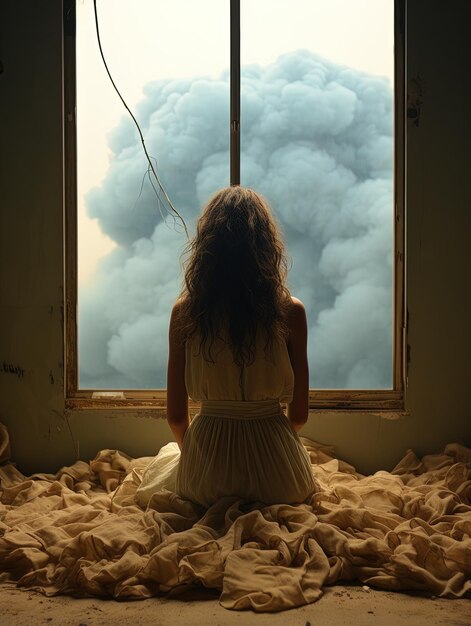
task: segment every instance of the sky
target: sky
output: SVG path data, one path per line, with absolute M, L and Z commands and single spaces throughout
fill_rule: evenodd
M 267 196 L 281 225 L 293 263 L 289 286 L 306 304 L 310 321 L 311 386 L 320 387 L 390 387 L 391 377 L 392 113 L 393 34 L 392 29 L 392 2 L 380 0 L 274 1 L 241 2 L 242 106 L 241 110 L 242 182 Z M 92 1 L 77 3 L 77 84 L 79 211 L 79 355 L 80 383 L 85 387 L 155 388 L 165 386 L 168 315 L 180 286 L 179 256 L 185 243 L 184 236 L 161 221 L 149 184 L 142 182 L 146 167 L 136 134 L 103 69 L 96 44 Z M 228 184 L 228 65 L 229 59 L 228 2 L 97 0 L 103 48 L 113 77 L 142 125 L 150 153 L 157 158 L 158 169 L 170 197 L 192 225 L 201 206 L 216 189 Z

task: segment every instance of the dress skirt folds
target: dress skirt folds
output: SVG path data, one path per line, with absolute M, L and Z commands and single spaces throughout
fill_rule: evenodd
M 231 352 L 220 345 L 215 363 L 205 361 L 194 344 L 187 345 L 185 379 L 189 396 L 201 403 L 200 410 L 185 433 L 181 454 L 176 442 L 163 447 L 148 467 L 136 495 L 137 502 L 142 506 L 146 506 L 153 494 L 163 489 L 174 491 L 182 497 L 204 507 L 209 507 L 224 496 L 238 496 L 250 502 L 300 504 L 316 490 L 309 457 L 298 436 L 282 409 L 280 402 L 291 402 L 294 379 L 285 342 L 279 342 L 274 346 L 268 359 L 262 347 L 257 350 L 254 363 L 241 372 L 233 362 Z
M 176 491 L 183 497 L 208 507 L 222 497 L 236 495 L 252 502 L 259 501 L 267 504 L 280 503 L 301 503 L 315 490 L 309 457 L 277 401 L 204 401 L 199 413 L 185 435 L 181 457 L 176 478 Z

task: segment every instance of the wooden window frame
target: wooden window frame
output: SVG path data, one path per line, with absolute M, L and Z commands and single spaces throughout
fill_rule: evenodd
M 75 0 L 63 0 L 63 74 L 64 226 L 64 280 L 65 286 L 64 361 L 65 365 L 64 388 L 66 408 L 70 410 L 99 409 L 110 411 L 132 411 L 145 416 L 166 416 L 166 390 L 78 390 L 77 281 L 77 151 L 76 124 Z M 393 389 L 310 389 L 309 408 L 318 412 L 365 412 L 395 417 L 405 413 L 405 392 L 407 385 L 407 328 L 405 284 L 405 66 L 406 0 L 394 0 L 395 57 L 394 120 L 394 200 L 393 337 Z M 231 27 L 230 154 L 230 184 L 240 183 L 240 0 L 231 0 Z M 189 403 L 190 415 L 198 411 L 199 403 Z

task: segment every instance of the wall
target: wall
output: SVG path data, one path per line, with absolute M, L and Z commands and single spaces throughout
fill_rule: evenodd
M 64 413 L 63 386 L 63 258 L 61 88 L 61 1 L 4 1 L 0 10 L 3 72 L 0 76 L 0 117 L 2 124 L 0 199 L 0 420 L 10 429 L 13 457 L 23 472 L 52 471 L 75 460 L 74 441 L 79 444 L 80 457 L 88 461 L 100 448 L 119 448 L 134 456 L 151 455 L 172 437 L 165 421 L 123 413 L 112 417 L 100 411 Z M 394 420 L 365 414 L 313 414 L 301 434 L 335 445 L 338 454 L 365 472 L 391 468 L 409 447 L 419 454 L 434 452 L 453 440 L 471 445 L 471 406 L 467 386 L 470 380 L 468 323 L 471 318 L 468 271 L 470 220 L 468 175 L 471 97 L 466 60 L 470 7 L 465 0 L 450 0 L 445 9 L 442 1 L 410 0 L 408 12 L 408 73 L 411 90 L 422 89 L 419 125 L 409 125 L 407 156 L 407 200 L 408 292 L 410 364 L 406 417 Z

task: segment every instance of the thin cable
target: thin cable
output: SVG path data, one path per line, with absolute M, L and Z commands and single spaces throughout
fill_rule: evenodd
M 151 159 L 148 153 L 142 131 L 135 117 L 121 94 L 114 81 L 110 72 L 102 49 L 97 12 L 96 0 L 94 0 L 94 12 L 97 38 L 100 54 L 107 73 L 113 87 L 132 119 L 138 131 L 144 152 L 149 165 L 150 170 L 152 173 L 171 210 L 180 220 L 184 228 L 187 239 L 189 240 L 189 233 L 185 222 L 179 211 L 175 208 L 167 194 L 158 176 Z M 161 202 L 160 197 L 158 202 Z

